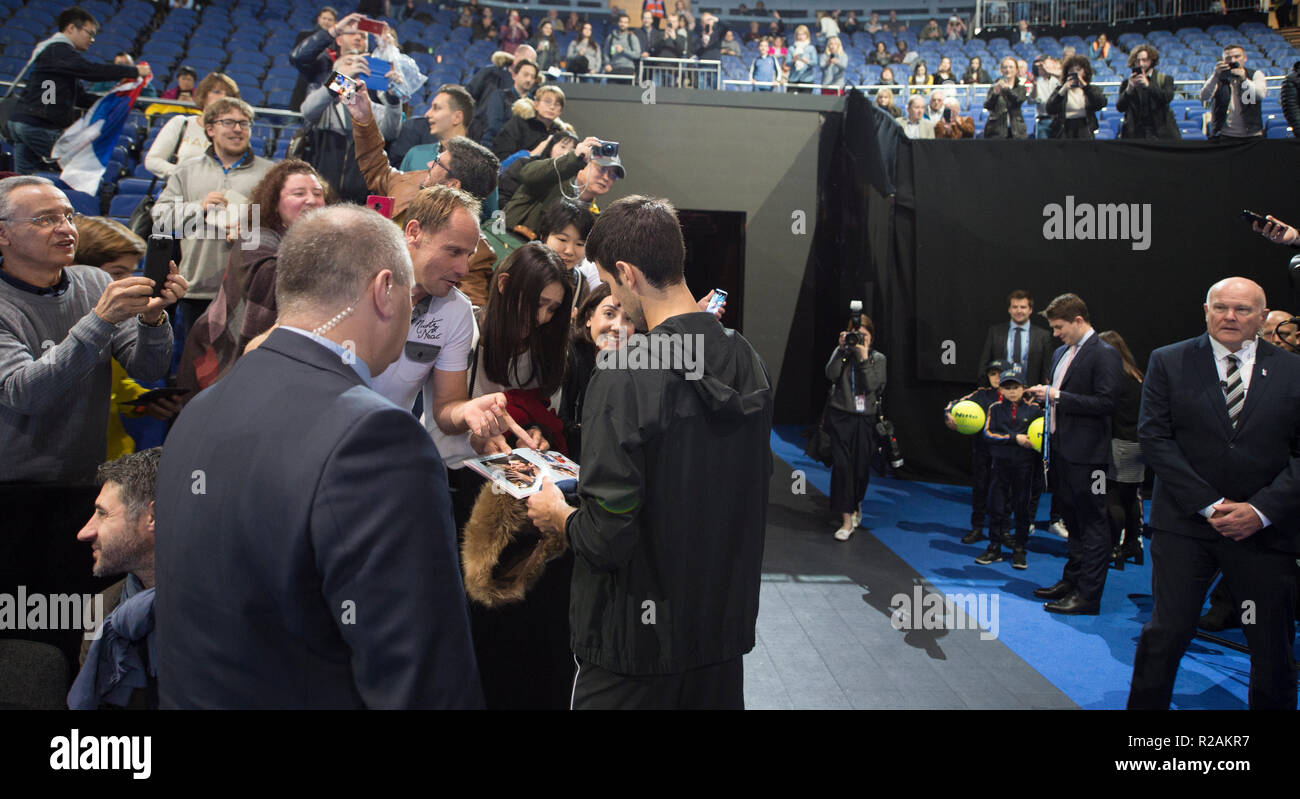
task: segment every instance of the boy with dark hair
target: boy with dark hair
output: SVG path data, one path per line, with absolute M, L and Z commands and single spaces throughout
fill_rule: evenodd
M 970 532 L 961 539 L 963 544 L 972 544 L 983 538 L 982 530 L 988 517 L 988 503 L 990 483 L 990 453 L 987 439 L 981 433 L 971 436 L 972 462 L 972 507 Z M 968 394 L 953 400 L 944 408 L 945 424 L 951 429 L 956 430 L 956 424 L 952 416 L 952 410 L 957 403 L 968 400 L 977 403 L 987 416 L 990 407 L 1000 399 L 998 388 L 1001 374 L 1007 367 L 1006 361 L 994 360 L 987 364 L 985 371 L 988 385 L 978 387 Z M 1006 535 L 1007 530 L 990 527 L 990 540 L 999 535 Z
M 1013 546 L 1013 569 L 1027 569 L 1025 549 L 1029 535 L 1032 470 L 1039 467 L 1040 460 L 1027 433 L 1032 422 L 1043 415 L 1042 407 L 1025 397 L 1024 378 L 1018 368 L 1011 368 L 1001 373 L 999 389 L 1002 399 L 989 407 L 983 436 L 988 440 L 991 459 L 990 516 L 990 531 L 1009 529 L 1010 514 L 1014 510 L 1016 531 Z M 976 564 L 987 565 L 1003 560 L 1000 537 L 991 536 L 990 544 L 984 553 L 975 559 Z

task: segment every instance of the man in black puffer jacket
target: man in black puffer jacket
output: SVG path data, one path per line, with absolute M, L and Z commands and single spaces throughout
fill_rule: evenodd
M 26 85 L 10 121 L 9 137 L 14 145 L 15 171 L 20 174 L 32 174 L 52 167 L 48 162 L 53 145 L 65 129 L 76 121 L 98 97 L 86 91 L 79 81 L 117 81 L 151 74 L 149 67 L 96 63 L 86 60 L 81 54 L 88 49 L 98 33 L 99 25 L 92 15 L 76 7 L 63 11 L 55 20 L 59 32 L 36 45 L 33 55 L 34 62 L 26 77 Z

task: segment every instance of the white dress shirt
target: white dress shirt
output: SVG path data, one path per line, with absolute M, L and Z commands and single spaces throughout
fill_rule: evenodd
M 1246 340 L 1235 353 L 1231 353 L 1226 347 L 1211 336 L 1210 343 L 1215 359 L 1216 369 L 1222 386 L 1227 381 L 1228 355 L 1235 355 L 1238 361 L 1238 373 L 1242 380 L 1243 394 L 1243 404 L 1249 392 L 1257 348 L 1257 339 Z M 1226 498 L 1222 497 L 1199 511 L 1208 520 L 1214 512 L 1214 506 L 1224 502 Z M 1271 522 L 1259 509 L 1251 505 L 1264 527 L 1270 526 Z

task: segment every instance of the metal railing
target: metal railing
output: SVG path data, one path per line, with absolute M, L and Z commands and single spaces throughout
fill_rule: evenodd
M 681 59 L 650 57 L 642 57 L 638 63 L 637 86 L 645 86 L 647 81 L 659 86 L 685 88 L 722 89 L 722 62 L 718 60 Z
M 862 91 L 870 96 L 874 95 L 879 89 L 886 88 L 893 90 L 897 98 L 905 98 L 913 94 L 917 94 L 928 99 L 933 91 L 938 90 L 943 91 L 945 97 L 956 97 L 964 110 L 982 106 L 990 89 L 993 84 L 961 84 L 957 85 L 929 86 L 923 87 L 890 85 L 863 85 L 848 87 Z M 1200 92 L 1206 80 L 1174 80 L 1175 99 L 1186 99 L 1199 100 Z M 1267 95 L 1276 97 L 1285 78 L 1281 76 L 1266 76 Z M 1104 89 L 1111 88 L 1118 89 L 1123 80 L 1095 81 L 1091 84 Z M 728 81 L 734 84 L 750 83 L 747 81 Z M 834 87 L 810 86 L 817 89 Z M 905 103 L 898 103 L 901 111 Z
M 1185 15 L 1209 14 L 1239 11 L 1258 11 L 1266 13 L 1269 7 L 1268 0 L 977 0 L 971 30 L 977 32 L 983 29 L 1001 27 L 1015 28 L 1019 20 L 1025 19 L 1033 26 L 1067 24 L 1112 24 L 1140 19 L 1167 18 Z

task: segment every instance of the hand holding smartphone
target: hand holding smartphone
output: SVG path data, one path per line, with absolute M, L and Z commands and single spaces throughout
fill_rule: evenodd
M 721 289 L 715 289 L 713 297 L 708 304 L 705 310 L 707 313 L 716 314 L 717 310 L 725 303 L 727 296 L 727 292 Z
M 154 282 L 151 297 L 160 297 L 169 275 L 174 239 L 169 236 L 155 234 L 150 236 L 147 246 L 144 272 L 144 276 Z

